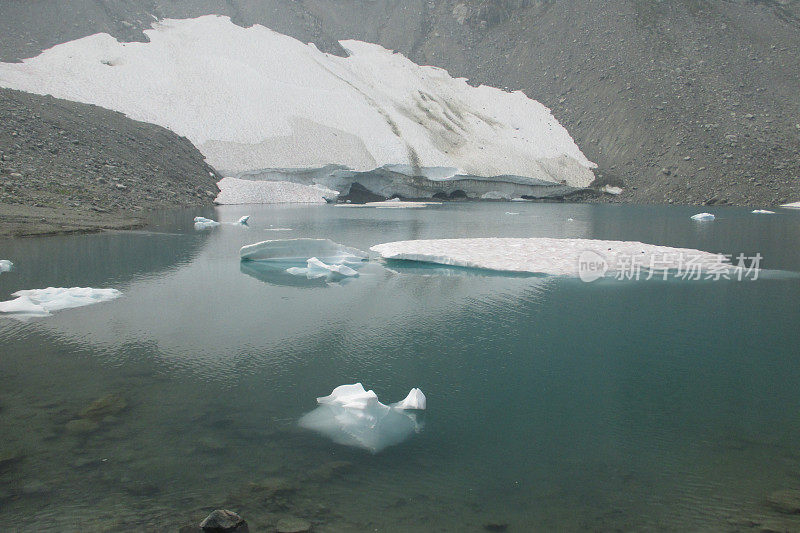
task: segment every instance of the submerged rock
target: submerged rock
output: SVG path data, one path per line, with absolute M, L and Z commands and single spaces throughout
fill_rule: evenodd
M 200 523 L 200 528 L 205 532 L 221 533 L 226 532 L 234 532 L 241 533 L 249 531 L 246 521 L 240 517 L 237 513 L 227 510 L 215 510 Z
M 117 394 L 111 393 L 96 400 L 86 408 L 80 412 L 81 418 L 89 419 L 95 421 L 99 421 L 109 416 L 116 415 L 127 408 L 127 402 L 124 398 Z
M 766 502 L 768 506 L 779 512 L 786 514 L 800 514 L 800 490 L 796 489 L 787 489 L 773 492 L 767 497 Z
M 82 419 L 71 420 L 66 424 L 65 428 L 68 433 L 76 435 L 85 435 L 93 432 L 99 429 L 99 423 L 89 419 L 81 418 Z
M 312 524 L 306 520 L 294 517 L 290 517 L 279 520 L 276 525 L 276 529 L 277 533 L 304 533 L 311 530 Z

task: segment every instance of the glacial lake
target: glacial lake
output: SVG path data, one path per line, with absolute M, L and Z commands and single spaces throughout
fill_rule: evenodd
M 0 301 L 16 290 L 54 286 L 115 287 L 124 293 L 116 300 L 26 321 L 0 317 L 0 520 L 19 531 L 172 531 L 199 522 L 215 507 L 239 512 L 255 531 L 272 531 L 277 520 L 293 515 L 313 522 L 315 531 L 696 531 L 752 531 L 754 527 L 800 530 L 800 517 L 777 512 L 768 503 L 771 493 L 800 487 L 800 277 L 767 275 L 755 281 L 640 281 L 587 283 L 562 277 L 512 276 L 476 270 L 386 264 L 374 258 L 356 279 L 330 284 L 251 270 L 239 264 L 239 247 L 270 238 L 322 237 L 360 249 L 395 240 L 466 237 L 554 237 L 629 240 L 733 254 L 762 255 L 763 269 L 800 273 L 800 212 L 779 209 L 776 215 L 755 215 L 742 208 L 711 208 L 718 220 L 702 224 L 689 220 L 696 207 L 515 203 L 454 203 L 420 209 L 246 206 L 158 214 L 148 230 L 0 241 L 0 258 L 13 260 L 16 269 L 0 275 Z M 337 385 L 360 382 L 387 403 L 401 400 L 413 386 L 428 395 L 422 431 L 377 454 L 336 444 L 296 423 Z M 92 403 L 104 397 L 110 414 L 87 428 L 74 423 Z M 227 225 L 196 232 L 191 221 L 198 214 L 228 223 L 251 214 L 250 228 Z

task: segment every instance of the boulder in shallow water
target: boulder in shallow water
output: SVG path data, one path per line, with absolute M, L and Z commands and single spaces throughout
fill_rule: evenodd
M 766 502 L 768 506 L 779 512 L 786 514 L 800 514 L 800 490 L 796 489 L 787 489 L 773 492 L 767 498 Z
M 235 532 L 240 533 L 249 531 L 246 521 L 240 517 L 237 513 L 227 510 L 218 510 L 214 511 L 200 523 L 200 528 L 205 532 L 217 533 L 230 532 Z
M 312 524 L 306 520 L 294 517 L 289 517 L 277 521 L 276 528 L 277 533 L 304 533 L 311 530 Z
M 108 416 L 118 414 L 127 408 L 127 401 L 121 396 L 115 393 L 111 393 L 96 400 L 86 408 L 80 412 L 80 417 L 88 419 L 98 421 L 103 419 Z

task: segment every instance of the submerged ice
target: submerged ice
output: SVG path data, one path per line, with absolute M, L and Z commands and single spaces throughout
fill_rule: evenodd
M 333 282 L 359 276 L 357 270 L 368 260 L 368 254 L 360 250 L 342 245 L 326 239 L 297 238 L 265 241 L 242 247 L 240 253 L 243 271 L 260 278 L 266 276 L 273 278 L 280 272 L 310 280 L 322 279 Z
M 316 431 L 342 445 L 358 447 L 376 453 L 386 448 L 400 443 L 421 430 L 422 426 L 413 410 L 425 410 L 427 400 L 421 390 L 416 388 L 411 390 L 405 400 L 388 406 L 380 402 L 375 392 L 365 390 L 361 383 L 337 386 L 330 395 L 317 398 L 318 407 L 298 420 L 301 427 Z
M 13 266 L 13 263 L 9 260 L 0 260 L 0 273 L 5 272 L 7 272 L 11 270 Z
M 17 298 L 8 301 L 0 302 L 0 313 L 5 313 L 18 318 L 47 316 L 54 312 L 67 309 L 80 307 L 112 300 L 121 296 L 121 292 L 112 288 L 82 288 L 78 287 L 64 288 L 49 287 L 44 289 L 21 290 L 11 294 Z

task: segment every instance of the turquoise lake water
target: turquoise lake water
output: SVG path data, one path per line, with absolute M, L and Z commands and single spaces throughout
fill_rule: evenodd
M 760 217 L 740 208 L 717 208 L 715 223 L 692 222 L 693 208 L 533 203 L 455 203 L 421 209 L 241 206 L 157 215 L 147 231 L 0 241 L 0 259 L 12 259 L 16 269 L 0 275 L 0 301 L 16 290 L 54 286 L 115 287 L 124 293 L 120 299 L 24 322 L 0 316 L 0 519 L 22 531 L 172 531 L 198 522 L 216 507 L 238 511 L 255 531 L 269 531 L 279 519 L 293 515 L 313 522 L 315 531 L 486 531 L 486 526 L 515 531 L 750 531 L 767 527 L 800 530 L 800 517 L 777 512 L 766 503 L 773 492 L 800 487 L 800 277 L 770 274 L 756 281 L 645 281 L 585 283 L 572 279 L 381 263 L 376 257 L 349 283 L 329 284 L 256 271 L 239 264 L 239 247 L 269 238 L 322 237 L 360 249 L 395 240 L 467 237 L 551 237 L 632 240 L 725 253 L 763 256 L 762 266 L 771 271 L 800 272 L 800 211 Z M 386 402 L 400 401 L 411 387 L 420 387 L 429 399 L 422 432 L 377 454 L 338 445 L 296 423 L 338 384 L 361 382 Z M 195 232 L 191 219 L 198 214 L 228 222 L 251 214 L 250 228 L 227 225 Z M 110 398 L 109 415 L 84 428 L 74 423 L 99 398 Z

